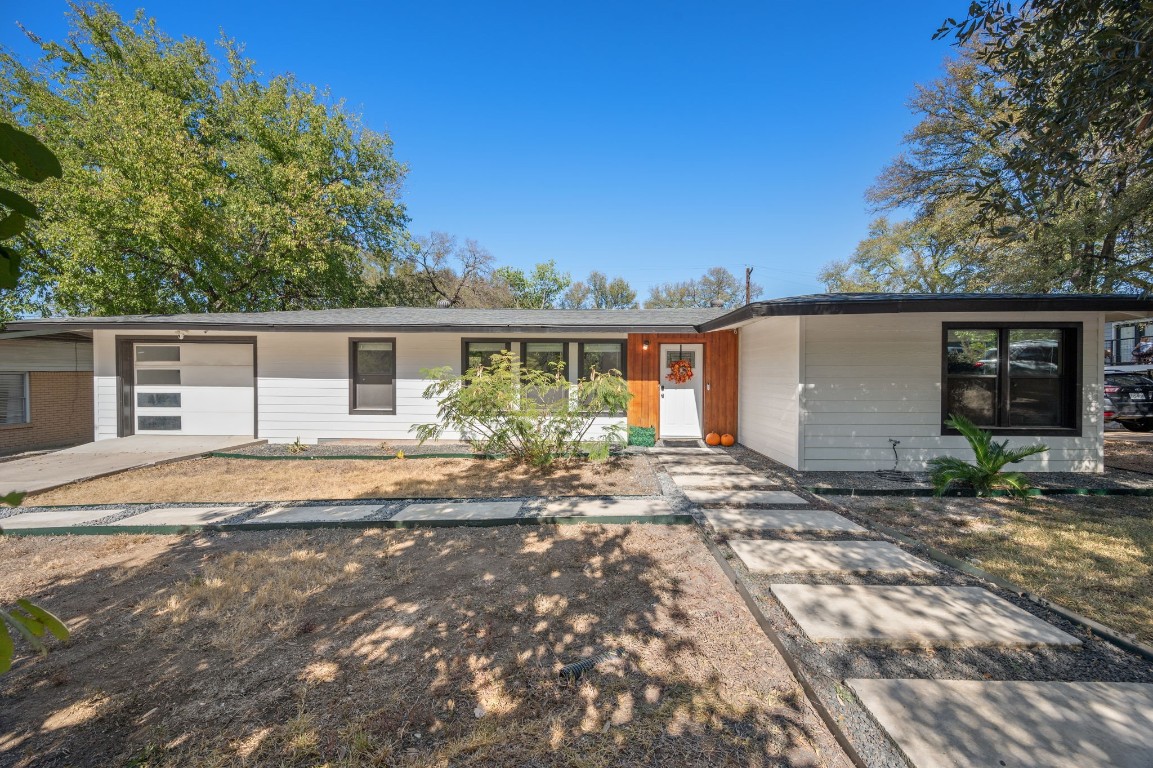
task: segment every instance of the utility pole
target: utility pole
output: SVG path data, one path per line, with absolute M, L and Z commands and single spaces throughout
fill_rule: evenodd
M 746 266 L 745 271 L 745 305 L 751 304 L 751 275 L 753 271 L 753 267 L 749 266 Z

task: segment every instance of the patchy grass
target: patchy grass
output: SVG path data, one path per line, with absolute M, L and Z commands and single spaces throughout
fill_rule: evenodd
M 992 499 L 929 499 L 859 498 L 846 502 L 853 510 L 975 564 L 989 572 L 1123 632 L 1137 635 L 1143 642 L 1153 644 L 1153 499 L 1134 497 L 1069 497 L 1037 497 L 1026 500 Z
M 4 766 L 40 766 L 35 754 L 56 755 L 70 766 L 412 766 L 690 766 L 849 765 L 692 527 L 580 525 L 555 528 L 273 531 L 181 536 L 0 538 L 0 596 L 32 596 L 74 626 L 73 641 L 44 658 L 23 658 L 0 682 L 4 714 L 0 744 Z M 611 649 L 625 654 L 572 683 L 558 678 L 560 665 Z
M 576 461 L 560 462 L 548 469 L 537 469 L 507 461 L 454 459 L 275 461 L 251 459 L 201 458 L 138 469 L 71 485 L 29 496 L 25 505 L 211 501 L 228 502 L 324 499 L 509 497 L 545 495 L 647 495 L 661 492 L 648 457 L 624 456 L 597 463 Z

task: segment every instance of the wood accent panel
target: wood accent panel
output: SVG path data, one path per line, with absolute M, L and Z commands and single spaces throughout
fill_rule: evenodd
M 659 352 L 661 344 L 699 343 L 704 345 L 705 387 L 703 393 L 703 424 L 705 433 L 733 434 L 738 440 L 738 386 L 739 336 L 730 329 L 701 334 L 628 334 L 627 359 L 629 389 L 633 396 L 628 413 L 628 425 L 645 427 L 655 426 L 660 437 L 659 415 L 661 366 Z M 646 339 L 650 344 L 646 352 L 642 346 Z

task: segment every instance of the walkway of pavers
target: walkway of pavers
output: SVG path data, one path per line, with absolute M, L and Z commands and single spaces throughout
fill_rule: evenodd
M 1153 761 L 1153 685 L 1136 684 L 930 680 L 847 680 L 847 684 L 909 762 L 918 768 L 985 766 L 1070 766 L 1103 765 L 1149 768 Z M 781 577 L 802 574 L 869 574 L 926 579 L 939 572 L 935 566 L 888 542 L 850 537 L 868 534 L 867 529 L 834 512 L 813 508 L 804 498 L 735 463 L 729 456 L 704 448 L 659 449 L 653 453 L 671 478 L 717 532 L 729 535 L 728 545 L 750 573 Z M 1042 646 L 1076 648 L 1081 641 L 983 588 L 955 586 L 771 583 L 770 591 L 811 642 L 910 648 L 926 646 L 1016 648 Z M 789 539 L 739 538 L 742 534 L 793 536 Z
M 1138 684 L 921 680 L 849 680 L 845 682 L 914 766 L 1081 765 L 1149 766 L 1153 744 L 1153 686 Z M 891 543 L 861 538 L 868 530 L 743 466 L 725 452 L 702 448 L 655 448 L 651 454 L 712 527 L 730 536 L 729 546 L 750 572 L 760 574 L 877 574 L 930 578 L 938 569 Z M 1035 646 L 1076 647 L 1080 641 L 982 588 L 924 585 L 822 585 L 773 583 L 770 591 L 813 643 L 879 644 L 896 647 L 931 645 Z M 0 528 L 14 533 L 84 526 L 195 528 L 239 522 L 253 526 L 387 520 L 417 524 L 590 517 L 604 519 L 675 515 L 684 505 L 653 496 L 540 500 L 470 500 L 381 504 L 326 503 L 165 506 L 139 505 L 99 508 L 70 508 L 27 512 L 0 519 Z M 740 538 L 744 535 L 785 535 L 793 539 Z

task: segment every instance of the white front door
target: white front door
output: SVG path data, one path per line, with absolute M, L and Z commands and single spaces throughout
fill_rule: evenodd
M 661 344 L 660 354 L 662 366 L 660 384 L 660 419 L 659 430 L 661 438 L 700 438 L 702 434 L 702 417 L 703 367 L 704 357 L 702 344 Z M 692 375 L 687 381 L 679 382 L 670 379 L 673 361 L 684 360 L 689 364 Z

